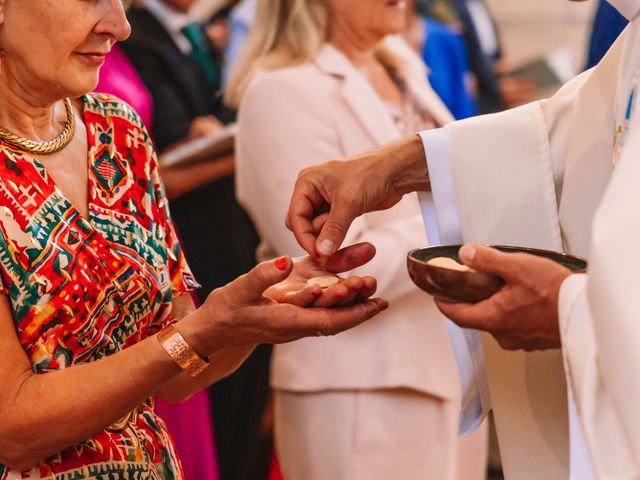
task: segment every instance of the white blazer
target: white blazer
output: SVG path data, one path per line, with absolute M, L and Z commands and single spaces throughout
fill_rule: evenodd
M 366 80 L 340 51 L 326 44 L 313 61 L 294 67 L 260 72 L 250 85 L 240 106 L 236 149 L 238 198 L 251 215 L 263 240 L 261 258 L 284 254 L 297 256 L 303 253 L 292 234 L 284 227 L 284 219 L 298 172 L 308 166 L 333 159 L 341 159 L 396 139 L 401 135 L 384 104 Z M 335 337 L 306 339 L 276 347 L 273 361 L 271 382 L 274 388 L 292 391 L 308 392 L 335 389 L 409 388 L 447 399 L 458 399 L 459 385 L 455 363 L 443 318 L 430 298 L 411 283 L 406 271 L 406 255 L 409 250 L 427 244 L 419 204 L 415 196 L 408 196 L 391 210 L 368 214 L 355 221 L 344 245 L 365 241 L 373 243 L 379 251 L 374 260 L 354 273 L 375 275 L 379 283 L 378 294 L 391 300 L 391 308 L 371 321 Z M 410 89 L 421 89 L 418 102 L 432 102 L 430 114 L 441 124 L 452 118 L 428 85 L 424 68 L 421 78 L 403 78 Z M 416 66 L 405 63 L 400 75 L 419 71 Z

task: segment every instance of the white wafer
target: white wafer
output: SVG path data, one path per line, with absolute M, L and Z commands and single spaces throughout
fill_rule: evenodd
M 473 272 L 476 271 L 467 266 L 459 263 L 453 259 L 448 257 L 435 257 L 426 262 L 428 263 L 426 264 L 441 268 L 444 268 L 452 270 L 467 272 Z
M 339 282 L 339 277 L 331 275 L 322 276 L 314 277 L 306 281 L 309 286 L 319 285 L 322 288 L 326 288 L 336 284 Z

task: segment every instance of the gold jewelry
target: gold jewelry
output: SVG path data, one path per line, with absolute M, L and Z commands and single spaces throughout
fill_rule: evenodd
M 195 377 L 209 366 L 209 361 L 197 354 L 177 330 L 173 324 L 169 324 L 157 334 L 157 338 L 161 345 L 175 363 L 179 365 L 182 369 L 187 371 L 191 377 Z
M 64 129 L 55 139 L 48 141 L 35 141 L 23 138 L 5 129 L 0 128 L 0 139 L 8 144 L 25 152 L 35 155 L 49 155 L 58 152 L 68 145 L 75 133 L 76 124 L 75 123 L 75 116 L 71 100 L 65 97 L 64 101 L 67 119 Z

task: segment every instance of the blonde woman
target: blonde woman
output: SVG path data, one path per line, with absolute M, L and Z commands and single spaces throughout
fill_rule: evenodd
M 378 247 L 378 255 L 367 267 L 379 280 L 380 293 L 391 300 L 394 307 L 374 321 L 340 337 L 313 342 L 299 341 L 276 349 L 272 367 L 272 382 L 275 392 L 275 422 L 276 444 L 286 480 L 464 479 L 484 479 L 486 450 L 484 431 L 460 443 L 456 436 L 459 399 L 458 377 L 443 318 L 431 300 L 412 285 L 405 271 L 405 252 L 427 242 L 417 198 L 406 198 L 390 211 L 367 214 L 351 227 L 347 243 L 368 240 Z M 263 240 L 260 253 L 263 258 L 302 252 L 283 222 L 296 175 L 302 169 L 316 163 L 352 155 L 425 128 L 441 126 L 453 119 L 427 83 L 425 67 L 403 42 L 392 36 L 406 28 L 406 2 L 382 0 L 259 0 L 255 27 L 230 78 L 227 100 L 240 108 L 237 153 L 238 196 L 254 219 Z

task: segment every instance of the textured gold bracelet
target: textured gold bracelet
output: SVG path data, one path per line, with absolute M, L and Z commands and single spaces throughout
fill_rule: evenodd
M 164 328 L 157 334 L 157 338 L 161 345 L 175 363 L 188 372 L 191 377 L 195 377 L 209 366 L 209 362 L 194 351 L 188 343 L 177 330 L 173 323 Z

